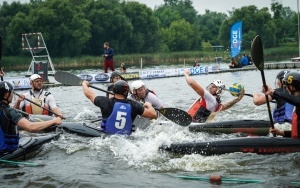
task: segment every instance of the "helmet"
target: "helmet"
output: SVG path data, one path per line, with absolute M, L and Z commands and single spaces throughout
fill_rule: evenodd
M 287 74 L 286 74 L 283 80 L 284 85 L 288 86 L 290 85 L 294 87 L 297 91 L 300 91 L 300 73 L 296 72 L 291 72 Z
M 127 82 L 123 80 L 120 80 L 116 82 L 113 85 L 113 90 L 114 94 L 121 94 L 127 97 L 129 90 L 130 89 L 128 84 Z
M 221 94 L 223 90 L 224 88 L 225 90 L 225 84 L 220 80 L 216 80 L 212 82 L 218 89 L 216 93 L 219 94 Z
M 220 80 L 216 80 L 211 83 L 214 84 L 218 89 L 216 93 L 216 94 L 220 94 L 224 91 L 222 90 L 225 89 L 225 84 Z
M 0 84 L 0 98 L 3 99 L 5 98 L 3 98 L 6 93 L 9 92 L 11 93 L 14 89 L 13 85 L 10 83 L 6 81 L 1 81 Z
M 110 78 L 111 83 L 112 82 L 113 78 L 117 76 L 119 76 L 121 79 L 122 80 L 126 81 L 121 75 L 118 71 L 115 71 L 111 73 Z
M 277 74 L 276 78 L 278 79 L 282 79 L 286 76 L 285 75 L 289 73 L 291 71 L 286 70 L 282 70 Z
M 132 90 L 135 90 L 141 88 L 142 86 L 146 86 L 145 85 L 142 81 L 138 80 L 136 81 L 134 81 L 131 85 Z
M 275 86 L 276 88 L 281 87 L 283 87 L 283 81 L 282 81 L 285 76 L 286 75 L 291 71 L 285 70 L 281 70 L 277 75 L 275 81 Z M 278 85 L 278 81 L 280 81 L 281 85 Z
M 30 81 L 31 82 L 37 79 L 42 79 L 42 77 L 41 76 L 37 74 L 32 74 L 34 75 L 31 75 L 29 79 Z

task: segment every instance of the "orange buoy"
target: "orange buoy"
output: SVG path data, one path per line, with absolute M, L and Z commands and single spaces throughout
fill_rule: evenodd
M 221 184 L 221 176 L 219 175 L 211 175 L 209 181 L 210 179 L 210 183 L 219 184 Z

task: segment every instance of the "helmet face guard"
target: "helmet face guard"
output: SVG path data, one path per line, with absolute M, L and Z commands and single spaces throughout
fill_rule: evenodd
M 216 95 L 221 95 L 223 92 L 225 88 L 225 84 L 220 80 L 216 80 L 214 81 L 208 86 L 207 85 L 207 90 L 211 85 L 212 84 L 214 84 L 217 88 Z
M 276 77 L 275 82 L 275 88 L 280 88 L 277 83 L 278 83 L 278 80 L 281 84 L 281 88 L 283 88 L 284 85 L 283 80 L 285 76 L 289 73 L 291 72 L 287 70 L 283 70 L 279 72 Z
M 300 73 L 296 72 L 291 72 L 287 74 L 283 79 L 283 83 L 288 89 L 291 93 L 293 96 L 296 91 L 298 91 L 299 93 L 300 89 Z M 289 86 L 293 86 L 293 88 L 292 88 Z
M 0 96 L 1 100 L 6 100 L 7 102 L 8 103 L 9 103 L 8 99 L 9 99 L 11 93 L 13 92 L 14 88 L 12 84 L 6 81 L 2 81 L 1 83 L 0 81 Z M 7 92 L 8 93 L 9 93 L 8 97 L 6 98 L 4 98 Z

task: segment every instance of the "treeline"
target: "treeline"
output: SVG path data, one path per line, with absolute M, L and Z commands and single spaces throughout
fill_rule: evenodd
M 227 14 L 206 10 L 205 14 L 198 14 L 193 5 L 191 0 L 164 0 L 164 3 L 153 10 L 145 5 L 137 2 L 127 2 L 123 0 L 32 0 L 28 3 L 14 2 L 10 4 L 4 1 L 0 8 L 0 34 L 3 39 L 3 55 L 14 56 L 29 52 L 22 51 L 21 34 L 41 32 L 51 56 L 60 57 L 72 57 L 84 55 L 100 55 L 103 50 L 103 43 L 108 41 L 118 54 L 159 53 L 186 51 L 206 51 L 213 50 L 212 46 L 223 45 L 225 51 L 230 45 L 230 38 L 229 34 L 231 25 L 238 21 L 243 21 L 243 34 L 242 49 L 249 49 L 253 38 L 258 34 L 262 36 L 264 47 L 277 47 L 286 42 L 298 40 L 297 27 L 297 14 L 288 7 L 284 7 L 280 4 L 276 3 L 271 4 L 271 11 L 267 8 L 259 9 L 255 6 L 246 6 L 239 9 L 233 9 Z

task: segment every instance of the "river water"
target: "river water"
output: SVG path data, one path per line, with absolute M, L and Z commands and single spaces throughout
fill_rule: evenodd
M 177 177 L 181 175 L 207 177 L 213 174 L 217 174 L 229 178 L 260 180 L 264 183 L 247 184 L 222 182 L 221 187 L 281 187 L 294 186 L 291 182 L 300 181 L 300 153 L 286 154 L 264 155 L 236 153 L 217 156 L 185 155 L 174 155 L 157 150 L 160 145 L 174 143 L 172 142 L 201 141 L 235 137 L 240 135 L 234 134 L 228 135 L 224 134 L 216 135 L 205 133 L 190 133 L 187 127 L 182 127 L 171 122 L 161 124 L 159 120 L 144 130 L 138 130 L 129 137 L 117 136 L 112 136 L 105 138 L 88 138 L 66 133 L 62 134 L 59 139 L 45 145 L 42 152 L 38 156 L 26 162 L 41 163 L 45 166 L 32 167 L 20 166 L 3 166 L 0 172 L 0 187 L 215 187 L 219 187 L 207 181 L 184 180 Z M 100 110 L 86 99 L 80 87 L 69 87 L 63 86 L 48 89 L 56 98 L 57 103 L 68 121 L 79 121 L 88 122 L 100 116 Z M 186 83 L 184 77 L 174 77 L 150 80 L 144 80 L 147 87 L 155 91 L 168 107 L 174 107 L 186 110 L 198 96 Z M 230 83 L 236 82 L 244 84 L 246 93 L 260 92 L 262 83 L 260 71 L 250 71 L 214 74 L 192 76 L 201 84 L 206 86 L 215 79 L 222 79 L 228 88 Z M 267 106 L 254 106 L 251 97 L 245 96 L 240 102 L 227 111 L 219 113 L 215 121 L 243 119 L 268 119 Z M 266 81 L 274 87 L 275 77 L 280 70 L 265 70 Z M 235 98 L 227 92 L 222 95 L 222 100 L 227 101 Z M 23 75 L 23 73 L 10 72 L 7 76 Z M 106 84 L 96 84 L 96 86 L 105 89 Z M 95 90 L 100 95 L 105 95 L 105 93 Z M 83 72 L 96 72 L 90 69 Z M 71 71 L 77 74 L 78 71 Z M 26 91 L 17 91 L 21 93 Z

